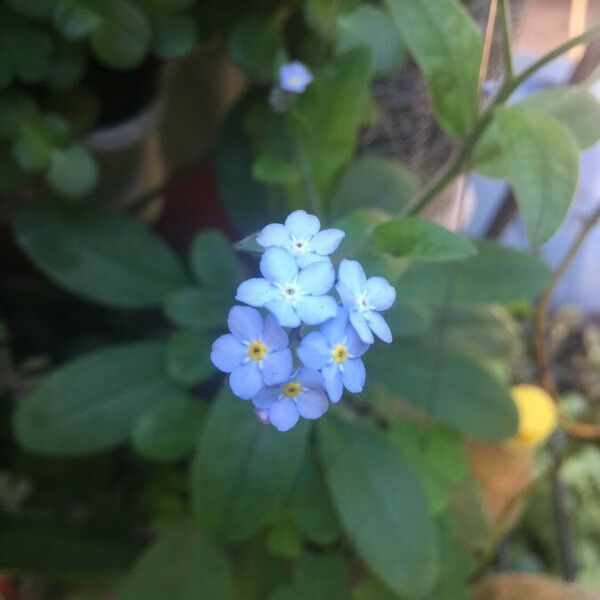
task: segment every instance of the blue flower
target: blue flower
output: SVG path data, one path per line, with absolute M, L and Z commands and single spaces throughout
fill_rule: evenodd
M 288 379 L 293 370 L 293 361 L 287 334 L 270 314 L 264 321 L 260 313 L 255 308 L 235 306 L 229 311 L 228 324 L 231 333 L 220 336 L 212 345 L 211 361 L 220 370 L 230 374 L 229 383 L 234 394 L 243 399 L 251 399 L 265 386 L 275 385 Z
M 320 223 L 319 219 L 303 210 L 298 210 L 291 213 L 285 220 L 285 224 L 275 223 L 265 226 L 257 238 L 257 242 L 265 248 L 274 246 L 284 248 L 291 252 L 296 258 L 298 265 L 302 268 L 314 262 L 330 259 L 327 257 L 337 249 L 345 235 L 343 231 L 336 229 L 327 229 L 320 232 Z
M 297 93 L 305 92 L 306 87 L 314 80 L 312 75 L 305 65 L 297 61 L 295 61 L 281 66 L 279 72 L 279 79 L 281 88 L 286 92 Z
M 362 341 L 370 344 L 374 342 L 373 332 L 384 342 L 391 343 L 392 338 L 391 330 L 379 312 L 390 308 L 394 303 L 396 296 L 395 290 L 384 277 L 371 277 L 367 281 L 363 268 L 357 261 L 344 259 L 340 262 L 337 290 L 344 306 L 349 312 L 350 321 Z
M 236 300 L 257 307 L 264 307 L 275 315 L 280 325 L 284 327 L 297 327 L 303 322 L 309 325 L 319 325 L 337 313 L 337 304 L 333 297 L 325 295 L 334 285 L 335 273 L 332 265 L 329 261 L 315 262 L 300 271 L 293 256 L 285 249 L 273 247 L 267 249 L 261 258 L 260 270 L 264 278 L 253 278 L 242 283 L 237 289 Z
M 325 380 L 326 389 L 331 401 L 337 403 L 340 399 L 344 388 L 353 393 L 360 393 L 363 389 L 366 375 L 363 361 L 359 358 L 369 349 L 369 344 L 363 342 L 348 321 L 348 313 L 341 307 L 337 315 L 323 324 L 319 331 L 313 331 L 304 337 L 297 350 L 298 356 L 305 365 L 314 369 L 320 370 Z
M 286 431 L 292 428 L 298 421 L 300 416 L 307 419 L 319 419 L 328 409 L 328 400 L 325 391 L 325 383 L 322 375 L 313 369 L 301 368 L 282 385 L 263 388 L 252 400 L 259 418 L 264 422 L 270 422 L 280 431 Z

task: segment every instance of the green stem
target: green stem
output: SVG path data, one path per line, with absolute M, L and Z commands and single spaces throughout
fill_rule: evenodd
M 504 63 L 505 68 L 506 80 L 510 80 L 514 77 L 514 73 L 511 41 L 512 37 L 512 27 L 510 10 L 510 6 L 506 0 L 500 0 L 499 5 L 499 9 L 501 21 L 502 40 L 502 44 Z
M 419 193 L 402 212 L 411 216 L 419 214 L 457 177 L 463 172 L 471 157 L 472 152 L 480 139 L 492 122 L 495 109 L 506 101 L 519 86 L 534 74 L 553 60 L 574 47 L 600 36 L 600 25 L 597 25 L 546 54 L 518 75 L 509 78 L 503 85 L 488 108 L 482 113 L 455 156 L 430 185 L 423 188 Z

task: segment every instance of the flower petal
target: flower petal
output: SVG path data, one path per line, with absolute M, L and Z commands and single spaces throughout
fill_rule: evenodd
M 323 256 L 314 252 L 305 252 L 307 253 L 297 255 L 296 258 L 297 263 L 300 269 L 302 269 L 313 263 L 326 261 L 327 262 L 331 262 L 328 256 Z
M 266 248 L 272 246 L 285 247 L 291 244 L 291 238 L 288 229 L 283 224 L 277 223 L 273 223 L 264 227 L 256 239 L 257 243 Z
M 252 402 L 255 407 L 261 409 L 269 409 L 278 399 L 281 392 L 281 386 L 273 386 L 271 387 L 264 387 L 259 391 L 257 395 L 252 398 Z
M 299 415 L 297 407 L 294 401 L 289 398 L 285 398 L 274 403 L 269 410 L 269 418 L 271 422 L 279 431 L 284 432 L 292 428 L 299 421 Z
M 332 403 L 337 403 L 341 398 L 343 391 L 342 377 L 339 368 L 336 364 L 332 364 L 325 367 L 321 371 L 325 380 L 325 385 L 327 393 Z
M 283 327 L 297 327 L 301 324 L 301 320 L 296 311 L 290 302 L 280 299 L 276 299 L 266 304 L 265 307 L 268 310 L 274 315 L 278 322 Z
M 365 383 L 366 373 L 363 361 L 359 358 L 349 359 L 345 361 L 342 373 L 342 380 L 345 388 L 352 393 L 358 393 L 362 391 Z
M 363 268 L 358 261 L 353 260 L 343 259 L 340 264 L 339 269 L 339 281 L 349 288 L 353 295 L 357 296 L 365 293 L 366 289 L 366 276 Z
M 316 330 L 307 334 L 302 340 L 297 349 L 297 354 L 303 364 L 313 369 L 320 369 L 331 360 L 332 354 L 332 349 L 324 335 Z
M 361 312 L 357 311 L 350 311 L 350 321 L 356 332 L 359 338 L 364 342 L 368 344 L 372 344 L 374 342 L 374 338 L 370 328 L 364 316 Z
M 320 229 L 320 221 L 316 216 L 309 214 L 303 210 L 296 210 L 287 217 L 285 221 L 285 226 L 294 237 L 302 239 L 308 239 L 315 235 Z
M 265 279 L 261 278 L 252 278 L 241 283 L 236 292 L 236 300 L 252 306 L 258 307 L 263 306 L 275 298 L 278 292 L 277 288 Z
M 279 351 L 270 352 L 266 355 L 263 361 L 262 375 L 265 384 L 269 386 L 281 383 L 289 378 L 293 370 L 293 360 L 291 351 L 287 348 Z
M 303 293 L 315 296 L 323 295 L 330 291 L 333 286 L 335 279 L 335 271 L 330 261 L 321 261 L 310 264 L 299 272 L 298 279 L 299 286 Z
M 264 324 L 262 338 L 269 351 L 280 350 L 288 347 L 289 343 L 288 335 L 287 334 L 278 323 L 276 319 L 273 315 L 267 315 Z
M 309 325 L 317 325 L 322 323 L 336 314 L 338 306 L 333 297 L 325 295 L 326 296 L 307 296 L 300 298 L 296 305 L 296 311 L 301 321 Z
M 389 309 L 394 303 L 396 298 L 396 290 L 384 277 L 370 277 L 367 282 L 367 295 L 370 304 L 374 305 L 377 310 L 380 311 Z
M 284 284 L 292 282 L 298 273 L 298 267 L 292 254 L 288 251 L 282 248 L 274 247 L 267 248 L 260 261 L 260 270 L 263 276 L 269 281 Z
M 327 396 L 323 391 L 312 390 L 301 394 L 297 397 L 297 409 L 300 415 L 301 416 L 307 419 L 318 419 L 327 411 L 329 403 Z
M 242 364 L 247 355 L 246 348 L 235 335 L 229 334 L 225 334 L 216 339 L 212 346 L 211 356 L 211 360 L 218 369 L 225 372 L 230 373 Z
M 311 368 L 303 367 L 297 373 L 294 377 L 297 380 L 301 383 L 303 387 L 315 390 L 325 390 L 325 381 L 321 373 Z
M 310 250 L 321 255 L 329 255 L 337 249 L 345 236 L 345 233 L 341 230 L 331 228 L 333 229 L 327 229 L 319 232 L 310 240 Z
M 347 346 L 349 354 L 355 357 L 359 357 L 363 355 L 369 348 L 369 344 L 362 341 L 359 336 L 355 329 L 352 325 L 349 325 L 347 329 L 346 334 Z
M 390 344 L 393 340 L 392 334 L 390 329 L 383 317 L 378 312 L 370 311 L 365 314 L 365 319 L 372 331 L 383 341 Z
M 343 305 L 346 309 L 350 310 L 356 307 L 356 298 L 354 294 L 350 288 L 342 282 L 338 282 L 336 286 L 336 291 L 337 291 Z
M 336 316 L 325 322 L 321 327 L 321 332 L 327 339 L 327 340 L 332 347 L 342 342 L 346 336 L 348 325 L 348 313 L 344 308 L 338 307 Z
M 232 372 L 229 378 L 229 383 L 232 390 L 235 395 L 243 399 L 248 400 L 257 395 L 264 385 L 262 376 L 260 370 L 256 361 L 251 361 L 239 367 Z
M 263 319 L 259 311 L 248 306 L 235 306 L 230 309 L 227 321 L 230 331 L 236 336 L 242 340 L 247 341 L 254 341 L 260 339 L 263 329 Z

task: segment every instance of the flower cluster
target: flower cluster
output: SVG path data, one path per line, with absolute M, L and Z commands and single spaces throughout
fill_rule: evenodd
M 395 300 L 395 289 L 382 277 L 367 277 L 358 261 L 343 259 L 336 274 L 330 256 L 339 246 L 345 234 L 339 229 L 321 230 L 319 218 L 297 209 L 282 224 L 276 223 L 265 226 L 255 240 L 265 249 L 260 262 L 261 277 L 246 280 L 238 288 L 235 300 L 248 306 L 234 306 L 229 313 L 228 324 L 230 333 L 221 336 L 213 344 L 211 358 L 217 368 L 229 374 L 229 384 L 234 394 L 242 399 L 251 400 L 260 419 L 282 431 L 290 430 L 300 418 L 317 419 L 327 411 L 330 402 L 337 403 L 341 398 L 344 388 L 353 394 L 363 391 L 366 375 L 362 356 L 377 337 L 390 344 L 393 335 L 380 312 L 390 308 Z M 335 288 L 339 296 L 339 302 L 329 293 Z M 295 364 L 292 346 L 301 366 Z M 258 311 L 259 307 L 267 311 L 266 318 Z M 285 328 L 291 329 L 289 336 Z

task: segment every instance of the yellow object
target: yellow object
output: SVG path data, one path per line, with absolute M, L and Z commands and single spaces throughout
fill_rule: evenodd
M 291 381 L 283 386 L 283 394 L 288 397 L 293 398 L 297 396 L 302 392 L 302 388 L 301 384 L 297 381 Z
M 248 345 L 247 353 L 249 357 L 253 360 L 258 361 L 262 360 L 267 354 L 267 350 L 266 346 L 263 342 L 259 341 L 255 341 Z
M 517 435 L 513 438 L 512 442 L 520 447 L 526 448 L 535 447 L 543 444 L 555 429 L 557 425 L 557 410 L 554 402 L 550 395 L 541 388 L 533 385 L 522 384 L 511 387 L 511 395 L 517 407 L 519 418 L 519 427 Z

